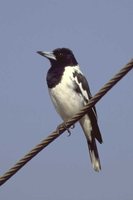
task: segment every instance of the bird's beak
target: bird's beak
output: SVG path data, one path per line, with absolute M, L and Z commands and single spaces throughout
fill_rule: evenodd
M 40 55 L 52 60 L 56 60 L 56 58 L 54 54 L 52 53 L 54 52 L 49 52 L 37 51 L 38 55 L 39 53 Z

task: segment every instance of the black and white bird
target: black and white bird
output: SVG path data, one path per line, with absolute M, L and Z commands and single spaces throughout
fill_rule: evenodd
M 49 91 L 50 96 L 55 108 L 63 120 L 66 121 L 72 117 L 76 113 L 80 111 L 88 102 L 91 97 L 92 97 L 90 91 L 88 83 L 85 77 L 81 71 L 77 61 L 73 53 L 70 49 L 66 48 L 57 48 L 51 52 L 47 52 L 39 51 L 37 53 L 49 59 L 51 66 L 47 74 L 47 83 Z M 98 126 L 96 110 L 94 106 L 85 116 L 81 118 L 79 122 L 81 126 L 86 137 L 89 150 L 90 157 L 93 167 L 95 171 L 100 171 L 101 167 L 98 151 L 96 143 L 96 139 L 100 143 L 102 143 L 102 137 Z

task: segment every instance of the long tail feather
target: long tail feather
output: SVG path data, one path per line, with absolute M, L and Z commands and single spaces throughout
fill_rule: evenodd
M 94 129 L 94 124 L 92 128 L 92 124 L 88 116 L 89 115 L 85 115 L 82 119 L 81 117 L 80 124 L 83 130 L 86 137 L 89 151 L 91 162 L 93 167 L 95 171 L 100 171 L 101 169 L 100 159 L 99 156 L 97 147 L 96 142 L 97 137 L 96 136 L 95 132 L 97 131 L 101 136 L 100 131 L 101 130 L 97 129 L 98 124 Z M 102 138 L 101 137 L 100 143 L 102 142 Z
M 92 165 L 95 171 L 99 172 L 101 169 L 100 159 L 99 156 L 97 147 L 96 142 L 94 137 L 92 135 L 92 141 L 87 140 L 89 152 Z

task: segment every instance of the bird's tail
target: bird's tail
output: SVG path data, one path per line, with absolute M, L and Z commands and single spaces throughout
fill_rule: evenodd
M 97 131 L 100 135 L 99 129 L 97 129 L 95 128 L 94 130 L 94 126 L 92 129 L 91 122 L 86 114 L 82 119 L 81 117 L 80 124 L 83 130 L 86 137 L 89 151 L 91 162 L 93 167 L 95 171 L 100 171 L 101 169 L 100 159 L 99 156 L 97 147 L 96 142 L 96 138 L 99 138 L 95 136 L 95 132 Z M 102 143 L 102 138 L 101 140 L 97 140 L 101 143 Z
M 94 137 L 92 135 L 92 139 L 91 142 L 88 138 L 87 140 L 89 152 L 92 165 L 95 171 L 99 172 L 101 169 L 100 159 L 99 156 L 97 147 L 96 142 Z

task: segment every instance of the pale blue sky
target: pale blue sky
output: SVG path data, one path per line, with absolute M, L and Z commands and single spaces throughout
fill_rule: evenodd
M 104 0 L 85 0 L 81 1 L 71 0 L 45 0 L 33 1 L 1 0 L 0 5 L 0 115 L 0 176 L 12 166 L 25 154 L 33 147 L 54 130 L 61 120 L 55 111 L 48 95 L 47 87 L 45 79 L 49 64 L 47 60 L 35 53 L 39 50 L 50 51 L 58 47 L 67 47 L 72 49 L 81 67 L 89 82 L 92 94 L 94 94 L 123 66 L 133 57 L 133 0 L 118 0 L 114 1 Z M 104 145 L 98 145 L 103 170 L 99 173 L 94 172 L 91 166 L 86 143 L 85 138 L 78 123 L 69 138 L 66 132 L 39 154 L 6 183 L 0 189 L 0 199 L 5 200 L 21 200 L 25 199 L 40 200 L 44 199 L 51 200 L 53 199 L 58 200 L 95 200 L 99 199 L 104 200 L 132 200 L 133 196 L 133 177 L 132 173 L 133 165 L 133 116 L 132 118 L 133 109 L 132 105 L 133 99 L 132 84 L 133 86 L 133 73 L 131 72 L 123 79 L 97 104 L 97 108 L 99 119 L 99 123 L 104 141 Z

